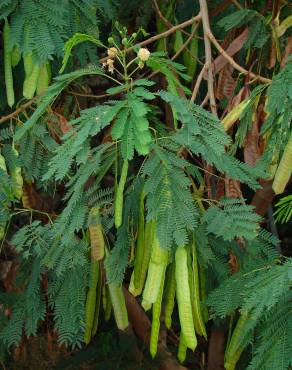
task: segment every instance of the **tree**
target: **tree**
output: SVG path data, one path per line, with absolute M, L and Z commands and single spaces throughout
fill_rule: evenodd
M 216 324 L 222 328 L 225 351 L 225 369 L 287 369 L 292 366 L 291 273 L 291 258 L 282 256 L 279 249 L 279 240 L 261 224 L 274 194 L 282 194 L 290 181 L 292 165 L 291 132 L 291 93 L 292 71 L 289 3 L 279 1 L 244 4 L 238 1 L 212 2 L 201 1 L 129 2 L 127 9 L 119 1 L 69 0 L 60 6 L 59 2 L 6 0 L 0 6 L 0 18 L 3 31 L 3 86 L 6 97 L 2 97 L 0 176 L 0 229 L 1 249 L 11 251 L 15 254 L 16 276 L 11 288 L 1 293 L 0 342 L 4 351 L 19 344 L 22 338 L 36 335 L 48 319 L 60 342 L 72 348 L 87 346 L 96 335 L 101 321 L 110 317 L 111 307 L 119 331 L 134 330 L 149 346 L 151 356 L 171 354 L 159 342 L 161 321 L 170 331 L 174 318 L 179 339 L 177 357 L 181 363 L 194 351 L 201 351 L 200 342 L 210 343 L 208 361 L 211 370 L 213 354 L 210 337 Z M 150 338 L 137 330 L 137 315 L 143 315 L 147 327 L 147 314 L 152 321 Z M 266 186 L 270 202 L 258 202 Z

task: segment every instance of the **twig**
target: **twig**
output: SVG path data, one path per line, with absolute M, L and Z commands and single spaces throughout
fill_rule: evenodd
M 173 24 L 170 22 L 169 21 L 162 13 L 158 5 L 156 0 L 153 0 L 153 3 L 156 11 L 159 17 L 163 21 L 166 26 L 166 27 L 171 28 L 173 27 Z M 190 34 L 184 30 L 182 30 L 183 33 L 189 36 Z
M 176 59 L 187 46 L 190 43 L 196 32 L 197 31 L 198 25 L 196 25 L 196 26 L 186 41 L 172 57 L 171 59 L 172 61 Z M 190 54 L 193 59 L 194 57 L 190 52 Z
M 245 69 L 235 62 L 233 58 L 228 54 L 226 52 L 221 46 L 216 39 L 209 28 L 207 31 L 207 35 L 210 40 L 220 53 L 223 57 L 224 56 L 233 67 L 240 72 L 246 75 L 249 75 L 255 79 L 256 79 L 264 83 L 269 83 L 272 81 L 271 80 L 262 76 L 256 74 Z
M 208 92 L 210 103 L 211 110 L 213 114 L 217 115 L 215 95 L 214 92 L 214 81 L 212 67 L 212 63 L 211 44 L 208 35 L 208 33 L 210 30 L 208 11 L 206 0 L 200 0 L 200 8 L 202 17 L 203 29 L 204 33 L 205 55 L 206 58 L 205 63 L 206 67 L 208 70 Z
M 231 0 L 234 5 L 239 9 L 243 9 L 244 7 L 236 0 Z
M 172 61 L 174 61 L 181 53 L 187 46 L 193 37 L 197 29 L 198 25 L 197 25 L 190 36 L 186 41 L 180 48 L 171 58 Z M 161 72 L 158 71 L 154 71 L 156 72 L 153 72 L 146 78 L 150 79 L 154 77 L 155 76 Z M 194 58 L 191 53 L 189 54 Z
M 208 102 L 209 98 L 209 94 L 207 93 L 204 99 L 200 105 L 202 107 L 204 107 Z
M 206 68 L 207 68 L 205 63 L 199 74 L 196 81 L 192 94 L 190 101 L 193 102 L 195 101 L 198 91 L 204 75 Z
M 17 109 L 13 112 L 12 113 L 1 118 L 0 119 L 0 124 L 1 124 L 13 118 L 18 115 L 23 111 L 31 106 L 36 100 L 39 96 L 35 96 L 35 97 L 24 104 Z
M 139 43 L 140 46 L 144 46 L 154 42 L 158 40 L 159 39 L 164 38 L 177 31 L 178 30 L 183 29 L 192 24 L 201 20 L 201 16 L 199 13 L 198 15 L 184 22 L 174 26 L 170 29 L 166 31 L 149 38 L 149 39 L 142 41 L 144 42 Z M 131 50 L 134 48 L 133 47 L 129 49 Z
M 126 49 L 126 52 L 133 50 L 135 46 L 145 46 L 154 42 L 162 38 L 163 38 L 167 37 L 175 32 L 180 29 L 182 29 L 192 24 L 201 20 L 201 16 L 199 13 L 198 15 L 186 21 L 174 26 L 170 29 L 161 33 L 151 37 L 131 47 Z M 109 57 L 107 56 L 99 60 L 101 63 L 105 62 Z
M 106 94 L 98 95 L 82 93 L 79 93 L 72 90 L 67 90 L 67 93 L 71 94 L 71 95 L 83 97 L 97 99 L 101 99 L 106 98 L 110 96 L 119 94 L 121 91 L 117 92 L 119 93 L 111 94 Z

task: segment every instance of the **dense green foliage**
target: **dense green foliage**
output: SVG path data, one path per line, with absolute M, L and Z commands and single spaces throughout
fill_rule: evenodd
M 39 95 L 27 109 L 0 124 L 0 249 L 13 248 L 18 268 L 12 291 L 0 291 L 0 355 L 20 343 L 22 336 L 36 336 L 48 312 L 53 313 L 52 326 L 58 334 L 58 341 L 74 348 L 89 343 L 96 333 L 102 314 L 107 320 L 112 310 L 119 329 L 123 330 L 129 325 L 122 285 L 136 296 L 143 294 L 142 306 L 146 311 L 152 307 L 151 356 L 156 355 L 160 323 L 160 313 L 164 306 L 169 308 L 169 322 L 177 300 L 180 328 L 179 360 L 184 358 L 187 347 L 194 350 L 197 344 L 196 334 L 206 338 L 205 324 L 212 319 L 223 326 L 230 320 L 225 369 L 289 369 L 292 365 L 292 260 L 280 254 L 279 240 L 261 225 L 262 219 L 246 199 L 261 187 L 260 180 L 275 179 L 285 188 L 290 177 L 292 162 L 280 167 L 292 130 L 291 58 L 281 70 L 278 56 L 273 69 L 264 67 L 261 72 L 272 80 L 263 85 L 239 74 L 231 96 L 217 97 L 219 118 L 200 105 L 207 91 L 204 82 L 194 103 L 189 101 L 196 78 L 197 59 L 185 51 L 177 63 L 169 57 L 178 50 L 178 39 L 149 47 L 151 54 L 139 44 L 148 35 L 144 29 L 153 28 L 149 21 L 154 12 L 150 2 L 129 1 L 127 11 L 121 1 L 74 0 L 60 1 L 7 0 L 0 3 L 0 22 L 11 27 L 1 57 L 11 56 L 11 66 L 6 63 L 0 73 L 6 76 L 8 66 L 13 76 L 16 104 Z M 238 10 L 232 5 L 227 7 L 212 25 L 223 39 L 227 32 L 248 26 L 252 30 L 240 49 L 240 61 L 258 55 L 260 67 L 263 49 L 273 42 L 281 51 L 290 28 L 267 20 L 273 13 L 262 14 L 256 4 L 249 9 Z M 221 119 L 237 105 L 228 105 L 228 100 L 239 96 L 245 82 L 256 82 L 246 95 L 247 103 L 238 117 L 239 123 L 226 133 Z M 193 2 L 187 0 L 176 6 L 172 0 L 160 5 L 172 22 L 185 19 Z M 255 141 L 262 148 L 253 156 L 254 163 L 245 159 L 248 138 L 256 124 L 259 109 L 264 116 Z M 276 216 L 285 223 L 291 219 L 291 195 L 279 201 Z M 7 78 L 2 80 L 7 97 L 0 95 L 0 107 L 6 115 L 17 106 L 12 101 Z M 191 50 L 204 57 L 203 40 Z M 165 26 L 158 17 L 155 32 L 163 32 Z M 14 63 L 12 53 L 17 51 L 23 64 Z M 243 350 L 249 361 L 236 364 Z M 288 17 L 286 6 L 282 6 L 281 22 Z M 239 185 L 234 194 L 230 190 L 229 181 Z M 127 275 L 130 270 L 133 274 L 130 283 Z M 179 37 L 187 37 L 178 29 Z M 97 216 L 93 222 L 93 209 Z

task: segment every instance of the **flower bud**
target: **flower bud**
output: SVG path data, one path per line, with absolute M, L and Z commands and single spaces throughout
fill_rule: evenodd
M 118 51 L 117 50 L 115 47 L 112 47 L 107 50 L 107 55 L 108 53 L 109 58 L 114 59 L 116 56 Z

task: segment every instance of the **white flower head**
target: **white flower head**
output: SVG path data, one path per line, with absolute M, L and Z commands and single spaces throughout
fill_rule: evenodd
M 112 48 L 107 49 L 107 53 L 109 57 L 110 58 L 114 59 L 116 56 L 118 51 L 117 50 L 115 47 L 110 47 Z
M 108 70 L 111 74 L 112 73 L 114 72 L 114 60 L 109 58 L 108 60 L 107 58 L 107 62 Z
M 137 55 L 138 55 L 138 58 L 143 62 L 147 61 L 149 59 L 150 55 L 150 51 L 146 48 L 140 48 Z

